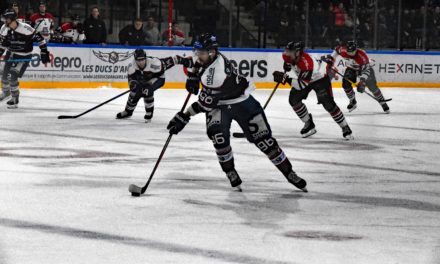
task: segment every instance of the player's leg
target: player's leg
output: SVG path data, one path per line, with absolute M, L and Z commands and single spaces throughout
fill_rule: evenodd
M 307 192 L 306 185 L 306 181 L 298 176 L 293 170 L 292 166 L 289 160 L 286 156 L 284 152 L 279 146 L 275 138 L 273 138 L 271 129 L 261 105 L 251 96 L 249 99 L 238 104 L 234 104 L 229 111 L 231 111 L 235 119 L 243 130 L 249 142 L 254 143 L 271 161 L 286 178 L 291 184 L 304 191 Z
M 215 109 L 207 113 L 206 112 L 206 116 L 207 136 L 211 139 L 216 150 L 217 157 L 219 162 L 222 169 L 226 174 L 229 180 L 232 187 L 239 191 L 242 191 L 240 186 L 242 182 L 235 168 L 234 159 L 232 149 L 230 145 L 230 127 L 232 120 L 231 116 L 223 109 Z
M 357 105 L 356 99 L 355 97 L 355 93 L 351 84 L 350 81 L 354 83 L 356 82 L 357 75 L 356 71 L 350 68 L 347 68 L 344 74 L 344 77 L 342 83 L 343 88 L 346 94 L 350 101 L 349 106 L 348 104 L 347 108 L 350 112 L 356 109 Z
M 2 84 L 2 90 L 0 96 L 0 102 L 9 98 L 11 94 L 10 89 L 9 71 L 10 65 L 7 65 L 10 63 L 6 63 L 3 71 L 2 76 L 1 82 Z
M 329 90 L 331 90 L 331 83 L 330 78 L 326 77 L 311 84 L 317 95 L 318 101 L 330 114 L 334 120 L 342 129 L 343 137 L 348 140 L 353 139 L 352 132 L 342 112 L 335 102 L 333 97 L 329 94 Z
M 289 97 L 289 103 L 299 118 L 304 122 L 304 126 L 300 132 L 303 138 L 309 137 L 317 132 L 315 128 L 315 124 L 314 124 L 312 116 L 308 111 L 306 105 L 302 101 L 307 98 L 309 92 L 311 91 L 309 87 L 305 89 L 301 90 L 291 89 Z
M 19 83 L 18 79 L 21 78 L 29 65 L 29 62 L 12 62 L 9 71 L 9 82 L 11 94 L 11 99 L 7 102 L 8 108 L 18 108 L 20 90 L 19 92 Z M 29 59 L 32 57 L 30 56 L 13 56 L 13 59 Z
M 377 84 L 377 81 L 375 76 L 374 69 L 371 67 L 368 71 L 368 77 L 366 80 L 366 84 L 368 88 L 379 102 L 382 107 L 383 111 L 388 114 L 390 113 L 390 110 L 388 105 L 385 101 L 384 103 L 384 97 L 380 89 Z
M 131 117 L 136 107 L 138 102 L 142 96 L 142 89 L 139 87 L 135 87 L 134 89 L 130 91 L 129 96 L 127 101 L 126 106 L 124 111 L 118 113 L 116 117 L 118 119 L 122 119 Z
M 144 102 L 146 114 L 144 116 L 145 122 L 147 123 L 151 122 L 152 116 L 153 118 L 154 108 L 154 94 L 146 96 L 142 99 L 144 99 Z

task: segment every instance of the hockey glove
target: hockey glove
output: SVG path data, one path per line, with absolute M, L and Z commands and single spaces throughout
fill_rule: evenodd
M 188 73 L 188 78 L 185 86 L 187 91 L 192 94 L 197 95 L 199 91 L 200 81 L 200 80 L 199 76 L 195 73 Z
M 279 83 L 286 84 L 287 81 L 290 84 L 292 80 L 292 78 L 289 78 L 288 75 L 282 72 L 278 71 L 275 71 L 273 72 L 274 82 Z
M 327 56 L 321 56 L 321 61 L 322 61 L 330 65 L 331 66 L 333 66 L 334 62 L 334 58 L 330 55 L 325 55 Z
M 359 93 L 363 93 L 365 90 L 366 84 L 366 80 L 363 78 L 362 77 L 357 85 L 357 90 Z
M 47 47 L 43 47 L 39 48 L 41 49 L 40 53 L 41 61 L 43 64 L 46 64 L 50 62 L 49 51 L 48 52 Z
M 177 134 L 181 131 L 183 130 L 183 129 L 189 121 L 190 120 L 190 116 L 182 112 L 178 112 L 169 123 L 167 127 L 167 130 L 168 128 L 170 134 Z
M 283 67 L 284 71 L 286 72 L 290 72 L 292 69 L 292 65 L 290 63 L 284 62 Z
M 187 68 L 192 68 L 194 65 L 192 58 L 188 58 L 177 55 L 175 57 L 176 64 L 180 64 Z

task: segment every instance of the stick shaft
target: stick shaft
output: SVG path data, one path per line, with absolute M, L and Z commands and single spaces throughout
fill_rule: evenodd
M 158 160 L 157 160 L 152 172 L 151 173 L 145 185 L 142 189 L 142 193 L 144 193 L 148 187 L 159 165 L 171 140 L 173 135 L 173 134 L 170 133 L 159 156 Z M 181 113 L 182 112 L 184 111 L 189 100 L 191 96 L 191 93 L 188 93 L 188 94 L 183 105 L 181 109 Z
M 82 116 L 102 106 L 122 96 L 131 91 L 129 90 L 126 91 L 104 102 L 92 108 L 87 110 L 84 112 L 77 115 L 68 117 L 64 116 L 64 118 L 77 118 Z

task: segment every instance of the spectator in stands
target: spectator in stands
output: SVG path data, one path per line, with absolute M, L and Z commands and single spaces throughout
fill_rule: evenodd
M 147 35 L 146 40 L 146 45 L 150 45 L 154 46 L 159 45 L 160 41 L 160 34 L 156 24 L 153 17 L 151 16 L 150 15 L 147 19 L 146 27 L 145 31 Z
M 12 10 L 13 8 L 17 15 L 17 21 L 25 23 L 29 23 L 31 22 L 27 21 L 25 15 L 21 14 L 20 11 L 19 4 L 15 1 L 11 3 Z
M 145 31 L 143 29 L 143 23 L 142 19 L 138 18 L 139 19 L 136 19 L 132 25 L 128 25 L 122 29 L 119 33 L 119 38 L 120 44 L 124 45 L 135 46 L 141 46 L 146 44 L 146 39 L 147 35 Z
M 342 41 L 347 32 L 345 26 L 346 18 L 346 14 L 343 3 L 339 1 L 339 4 L 334 6 L 332 11 L 334 15 L 334 31 L 336 42 L 338 42 Z
M 84 27 L 86 39 L 85 38 L 84 43 L 91 44 L 98 44 L 105 45 L 107 36 L 106 26 L 103 20 L 100 19 L 100 15 L 98 7 L 93 7 L 91 10 L 91 14 L 89 18 L 84 21 Z
M 311 33 L 312 47 L 319 46 L 327 46 L 331 45 L 325 41 L 329 34 L 328 30 L 329 14 L 323 8 L 321 3 L 318 3 L 315 9 L 311 12 L 311 16 L 309 16 L 313 19 L 309 19 L 311 28 Z
M 436 6 L 434 9 L 433 18 L 433 33 L 431 42 L 430 46 L 433 47 L 439 47 L 440 45 L 440 6 Z
M 43 37 L 44 37 L 48 42 L 52 33 L 53 35 L 54 20 L 55 20 L 54 16 L 50 13 L 46 12 L 47 8 L 46 2 L 42 1 L 39 4 L 39 12 L 34 14 L 30 17 L 31 21 L 31 25 L 34 27 L 37 32 L 40 32 Z
M 185 37 L 185 35 L 183 31 L 181 30 L 179 25 L 178 22 L 173 22 L 171 32 L 171 41 L 169 38 L 169 29 L 166 29 L 163 33 L 162 35 L 163 45 L 176 46 L 180 46 L 184 45 Z

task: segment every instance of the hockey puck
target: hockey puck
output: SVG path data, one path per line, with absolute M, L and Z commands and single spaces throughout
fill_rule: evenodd
M 137 193 L 132 192 L 131 195 L 134 197 L 139 197 L 140 195 L 141 194 Z

